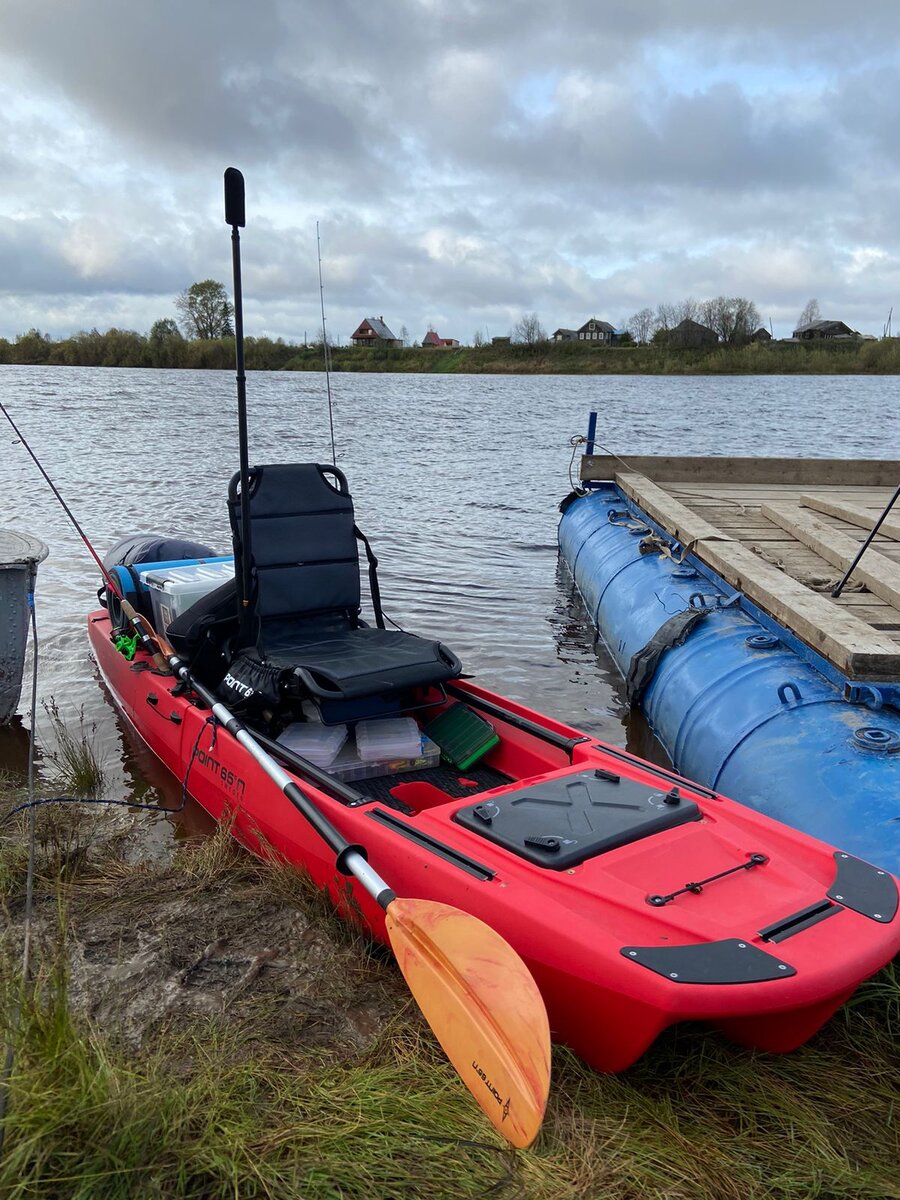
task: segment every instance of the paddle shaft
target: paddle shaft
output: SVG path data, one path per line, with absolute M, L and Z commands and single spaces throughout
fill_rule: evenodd
M 211 710 L 214 717 L 233 736 L 278 787 L 293 806 L 313 828 L 335 854 L 338 870 L 344 875 L 354 877 L 384 910 L 395 897 L 395 893 L 368 863 L 365 849 L 361 844 L 349 842 L 278 763 L 256 740 L 244 724 L 210 691 L 196 680 L 167 643 L 155 634 L 155 639 L 173 673 L 194 691 Z M 134 625 L 149 624 L 141 614 L 135 614 Z

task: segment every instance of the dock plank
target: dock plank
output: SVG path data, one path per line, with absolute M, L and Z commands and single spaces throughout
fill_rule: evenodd
M 786 504 L 763 506 L 763 514 L 789 532 L 843 572 L 849 567 L 859 549 L 860 539 L 846 535 L 834 527 L 823 522 L 810 510 Z M 854 576 L 863 582 L 872 592 L 900 610 L 900 566 L 871 546 L 853 572 Z
M 730 484 L 782 484 L 785 480 L 818 488 L 822 485 L 861 487 L 866 486 L 895 488 L 900 477 L 900 462 L 892 460 L 863 460 L 729 457 L 723 456 L 690 457 L 630 455 L 625 459 L 612 455 L 584 455 L 581 462 L 581 479 L 586 480 L 612 480 L 622 471 L 639 474 L 651 481 L 682 483 L 713 481 L 726 481 Z
M 845 500 L 839 501 L 830 496 L 805 494 L 800 497 L 803 505 L 866 530 L 871 530 L 887 503 L 877 508 L 871 508 L 860 503 L 853 503 Z M 900 513 L 886 517 L 879 530 L 879 534 L 900 541 Z
M 622 470 L 622 463 L 610 460 L 615 466 L 613 477 L 624 493 L 661 526 L 704 561 L 726 581 L 799 636 L 851 678 L 878 680 L 895 678 L 900 672 L 900 645 L 886 633 L 874 628 L 856 616 L 850 608 L 840 606 L 755 554 L 748 546 L 715 526 L 640 472 Z M 782 477 L 797 478 L 791 472 L 799 460 L 783 460 Z M 736 460 L 717 459 L 719 478 L 727 471 L 727 462 Z M 673 477 L 670 465 L 666 478 Z

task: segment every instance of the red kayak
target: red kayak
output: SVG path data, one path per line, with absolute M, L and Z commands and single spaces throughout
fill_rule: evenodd
M 500 933 L 526 961 L 544 997 L 554 1037 L 601 1071 L 620 1071 L 634 1062 L 665 1027 L 684 1020 L 705 1020 L 734 1040 L 767 1051 L 788 1051 L 806 1041 L 858 986 L 900 951 L 897 880 L 877 868 L 554 720 L 457 678 L 410 691 L 403 715 L 426 727 L 442 714 L 486 719 L 498 739 L 475 764 L 463 768 L 429 762 L 416 771 L 379 764 L 380 773 L 352 781 L 315 766 L 266 734 L 262 719 L 250 723 L 255 735 L 350 842 L 365 844 L 371 864 L 403 894 L 449 903 L 482 919 Z M 114 646 L 116 615 L 100 609 L 89 617 L 90 640 L 104 680 L 129 723 L 172 773 L 183 778 L 190 762 L 189 791 L 214 818 L 232 820 L 235 836 L 255 854 L 280 856 L 308 872 L 346 914 L 353 908 L 378 940 L 385 939 L 384 913 L 362 888 L 336 873 L 333 856 L 236 739 L 210 718 L 210 711 L 138 652 L 131 661 Z

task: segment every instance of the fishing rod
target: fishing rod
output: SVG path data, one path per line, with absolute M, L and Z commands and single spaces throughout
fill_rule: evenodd
M 440 902 L 399 896 L 369 863 L 365 846 L 349 842 L 322 810 L 217 697 L 194 677 L 164 636 L 124 598 L 120 586 L 100 558 L 66 502 L 0 402 L 0 407 L 77 531 L 150 656 L 195 693 L 214 719 L 237 741 L 334 853 L 337 871 L 356 880 L 383 911 L 386 936 L 412 994 L 452 1065 L 494 1127 L 515 1147 L 529 1146 L 540 1129 L 548 1098 L 550 1078 L 550 1034 L 545 1005 L 530 971 L 515 950 L 493 929 L 469 913 Z M 232 167 L 226 173 L 226 220 L 232 225 L 237 287 L 241 286 L 237 229 L 244 224 L 243 177 Z M 239 303 L 236 307 L 236 352 L 243 474 L 242 521 L 249 517 L 242 331 Z
M 336 466 L 336 454 L 333 415 L 332 394 L 330 380 L 330 348 L 327 333 L 325 311 L 321 253 L 321 244 L 319 230 L 319 222 L 316 221 L 316 230 L 318 265 L 318 273 L 323 341 L 323 347 L 331 442 L 333 466 Z
M 0 400 L 0 410 L 14 431 L 18 440 L 34 462 L 70 522 L 100 570 L 107 587 L 117 598 L 124 614 L 140 638 L 143 647 L 151 657 L 158 670 L 168 674 L 168 668 L 147 628 L 149 624 L 124 595 L 118 582 L 99 556 L 76 517 L 4 404 Z
M 127 600 L 50 477 L 0 401 L 0 407 L 81 538 L 147 652 L 161 671 L 174 675 L 208 707 L 212 718 L 234 737 L 334 853 L 337 870 L 356 879 L 383 911 L 387 938 L 412 995 L 450 1061 L 483 1112 L 510 1144 L 521 1148 L 530 1145 L 541 1127 L 550 1085 L 549 1023 L 543 1000 L 524 961 L 497 932 L 472 915 L 440 902 L 400 897 L 369 864 L 365 846 L 347 840 L 312 799 L 212 692 L 196 679 L 165 638 Z M 497 1105 L 501 1090 L 506 1103 Z
M 339 873 L 355 879 L 383 911 L 387 938 L 411 992 L 454 1068 L 490 1121 L 513 1146 L 528 1146 L 538 1133 L 546 1106 L 550 1077 L 549 1023 L 542 997 L 524 961 L 498 933 L 470 914 L 436 901 L 399 897 L 369 863 L 365 846 L 349 842 L 318 805 L 261 745 L 248 728 L 209 690 L 195 678 L 162 634 L 152 634 L 172 673 L 210 709 L 213 717 L 238 742 L 333 852 Z M 241 496 L 242 617 L 250 615 L 250 579 L 249 476 L 240 271 L 239 229 L 245 225 L 244 179 L 239 169 L 227 168 L 224 178 L 226 223 L 232 225 Z
M 900 486 L 898 486 L 891 499 L 878 518 L 853 560 L 847 568 L 842 577 L 832 590 L 831 594 L 833 598 L 839 597 L 844 587 L 866 551 L 876 536 L 882 524 L 888 516 L 900 496 Z

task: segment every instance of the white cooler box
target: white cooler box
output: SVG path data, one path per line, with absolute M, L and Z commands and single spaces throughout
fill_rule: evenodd
M 179 616 L 204 596 L 234 578 L 234 561 L 196 563 L 141 571 L 141 579 L 147 586 L 150 592 L 155 625 L 163 631 Z

